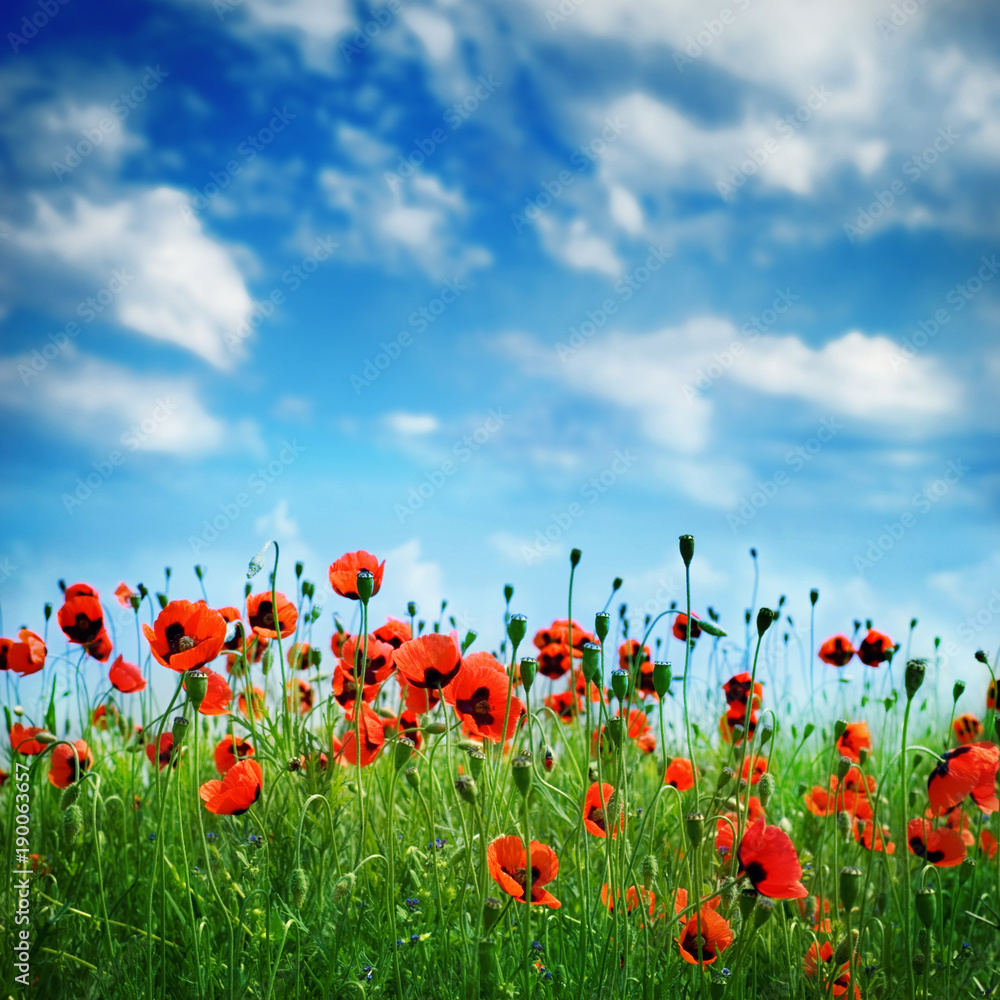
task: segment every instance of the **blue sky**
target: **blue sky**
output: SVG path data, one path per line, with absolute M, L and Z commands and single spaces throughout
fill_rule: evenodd
M 198 596 L 192 564 L 203 563 L 212 603 L 239 603 L 246 560 L 270 537 L 282 542 L 284 586 L 298 557 L 316 581 L 340 553 L 363 546 L 388 560 L 379 613 L 399 613 L 412 597 L 431 618 L 440 601 L 495 645 L 507 581 L 534 628 L 562 612 L 570 547 L 583 549 L 576 606 L 584 621 L 604 604 L 613 576 L 625 578 L 621 599 L 656 612 L 683 595 L 677 535 L 696 535 L 695 608 L 711 604 L 738 636 L 752 587 L 751 545 L 760 551 L 762 603 L 784 594 L 797 628 L 808 622 L 808 588 L 819 587 L 818 631 L 825 636 L 867 616 L 896 639 L 919 617 L 913 651 L 927 653 L 939 634 L 949 670 L 972 678 L 972 650 L 1000 643 L 997 414 L 1000 259 L 1000 13 L 988 3 L 734 1 L 728 4 L 610 0 L 349 3 L 344 0 L 187 0 L 101 5 L 36 1 L 5 7 L 0 63 L 0 454 L 0 590 L 6 635 L 58 598 L 57 579 L 90 581 L 108 598 L 119 580 L 160 588 L 163 565 L 173 566 L 173 596 Z

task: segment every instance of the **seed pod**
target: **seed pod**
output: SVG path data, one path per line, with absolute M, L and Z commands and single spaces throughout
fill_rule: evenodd
M 654 689 L 658 697 L 662 699 L 669 692 L 672 679 L 671 672 L 671 666 L 670 662 L 658 661 L 653 664 L 653 681 Z
M 763 635 L 778 617 L 778 613 L 770 609 L 762 607 L 758 610 L 756 621 L 758 635 Z
M 610 614 L 606 612 L 598 612 L 595 617 L 595 632 L 602 644 L 608 634 L 610 627 Z
M 762 806 L 766 807 L 771 796 L 776 786 L 776 780 L 771 773 L 767 772 L 761 776 L 758 785 L 758 795 Z
M 532 774 L 532 768 L 530 758 L 520 753 L 512 762 L 511 766 L 515 785 L 523 797 L 527 796 L 531 786 Z
M 401 736 L 396 738 L 394 749 L 394 764 L 397 771 L 404 767 L 408 766 L 409 762 L 416 747 L 414 741 L 410 738 L 406 736 Z
M 374 589 L 374 576 L 370 569 L 360 569 L 357 574 L 356 581 L 356 589 L 360 600 L 365 606 L 372 596 Z
M 577 548 L 572 548 L 570 555 L 570 559 L 571 567 L 575 568 L 580 562 L 582 555 L 581 550 Z
M 175 752 L 179 752 L 180 747 L 186 737 L 189 724 L 189 720 L 183 716 L 178 716 L 174 718 L 173 725 L 171 730 L 173 741 L 172 747 Z
M 83 828 L 84 822 L 83 812 L 79 805 L 75 804 L 71 804 L 63 813 L 62 818 L 62 833 L 64 841 L 68 845 L 72 845 Z
M 404 769 L 404 777 L 411 788 L 415 790 L 419 789 L 420 780 L 420 776 L 416 766 L 412 765 Z
M 736 773 L 730 767 L 723 767 L 720 773 L 717 783 L 717 791 L 722 789 L 732 780 Z
M 582 655 L 581 670 L 586 681 L 591 682 L 598 675 L 600 668 L 600 648 L 597 644 L 588 642 L 583 645 L 582 650 Z
M 919 659 L 913 659 L 907 662 L 904 678 L 907 699 L 911 701 L 923 683 L 925 677 L 927 665 L 925 660 Z
M 526 693 L 530 692 L 537 670 L 537 660 L 531 657 L 525 657 L 520 660 L 519 669 L 520 677 Z
M 761 895 L 757 902 L 757 905 L 754 912 L 755 926 L 760 927 L 773 913 L 775 908 L 775 904 L 773 900 Z
M 834 736 L 835 740 L 839 739 L 845 732 L 849 723 L 844 719 L 837 719 L 834 725 Z
M 744 888 L 740 893 L 739 900 L 739 909 L 742 919 L 746 921 L 754 909 L 759 898 L 759 894 L 753 886 Z
M 704 815 L 700 813 L 697 812 L 688 814 L 685 818 L 685 829 L 689 840 L 693 848 L 698 848 L 703 839 L 704 829 Z
M 485 899 L 484 914 L 484 931 L 488 934 L 498 919 L 501 913 L 503 905 L 499 899 L 495 897 L 490 896 Z
M 468 803 L 474 805 L 477 800 L 477 788 L 474 779 L 468 775 L 460 775 L 455 782 L 455 787 L 462 799 Z
M 189 702 L 197 713 L 207 694 L 208 684 L 208 674 L 203 671 L 188 671 L 184 677 L 184 686 Z
M 934 922 L 936 915 L 936 892 L 934 888 L 929 886 L 915 890 L 915 907 L 917 915 L 924 927 L 929 929 Z
M 693 536 L 689 534 L 679 536 L 679 550 L 685 565 L 688 567 L 693 559 L 695 545 L 695 541 Z
M 294 904 L 297 909 L 301 909 L 306 897 L 308 886 L 308 877 L 305 871 L 301 868 L 295 868 L 291 873 L 289 880 L 289 890 Z
M 853 761 L 848 756 L 841 756 L 838 761 L 837 768 L 837 776 L 839 781 L 843 781 L 853 765 Z
M 516 614 L 509 617 L 507 629 L 507 634 L 511 642 L 515 647 L 521 643 L 525 636 L 527 627 L 527 619 L 525 615 L 521 614 Z
M 847 912 L 851 910 L 859 895 L 863 874 L 861 870 L 855 867 L 845 866 L 840 871 L 839 888 L 841 902 Z
M 606 728 L 609 735 L 616 747 L 620 747 L 623 737 L 625 721 L 619 716 L 615 716 L 608 721 Z
M 469 759 L 470 772 L 474 780 L 478 780 L 486 760 L 486 756 L 483 750 L 478 747 L 471 747 L 467 752 Z
M 625 701 L 627 694 L 629 682 L 629 671 L 621 669 L 616 669 L 612 672 L 611 685 L 615 697 L 621 702 Z

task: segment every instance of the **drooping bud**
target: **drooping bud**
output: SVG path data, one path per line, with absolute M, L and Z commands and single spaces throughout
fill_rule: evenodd
M 930 929 L 935 921 L 937 908 L 936 903 L 936 892 L 933 887 L 927 886 L 916 890 L 915 895 L 915 907 L 917 915 L 924 927 Z
M 356 876 L 352 871 L 345 874 L 335 883 L 332 895 L 332 899 L 334 903 L 338 903 L 353 892 L 356 881 Z
M 515 648 L 521 643 L 525 636 L 527 628 L 527 619 L 525 615 L 521 614 L 515 614 L 510 617 L 507 627 L 507 634 L 511 642 Z
M 908 661 L 905 672 L 905 687 L 908 700 L 912 700 L 924 681 L 927 665 L 925 660 L 919 659 L 913 659 Z
M 977 661 L 984 664 L 988 664 L 988 659 L 986 653 L 981 648 L 975 652 L 974 656 Z
M 644 857 L 641 867 L 641 872 L 642 884 L 644 888 L 648 889 L 655 884 L 659 870 L 658 861 L 654 855 L 650 854 Z
M 530 692 L 537 670 L 537 660 L 531 657 L 525 657 L 520 660 L 519 668 L 520 672 L 520 677 L 526 693 Z
M 953 701 L 957 703 L 957 702 L 966 688 L 964 681 L 959 680 L 955 682 L 953 689 Z
M 413 764 L 404 770 L 404 777 L 411 788 L 415 790 L 419 789 L 420 779 L 420 775 L 418 769 Z
M 767 608 L 763 607 L 758 610 L 756 621 L 758 635 L 763 635 L 778 617 L 777 613 Z
M 679 536 L 679 548 L 681 556 L 685 566 L 689 566 L 693 559 L 695 543 L 694 537 L 689 534 Z
M 759 734 L 759 748 L 763 748 L 769 741 L 773 735 L 773 728 L 766 724 L 761 727 Z
M 415 742 L 410 738 L 406 736 L 400 736 L 395 740 L 394 755 L 394 764 L 397 771 L 404 767 L 408 766 L 413 753 L 416 748 Z
M 688 838 L 693 848 L 698 848 L 703 839 L 704 829 L 704 815 L 696 812 L 685 815 L 685 830 Z
M 79 805 L 73 803 L 62 813 L 62 833 L 64 841 L 67 845 L 71 845 L 76 839 L 83 828 L 84 822 L 83 812 Z
M 174 719 L 171 732 L 173 742 L 172 747 L 175 752 L 179 752 L 179 748 L 186 738 L 189 724 L 189 720 L 184 716 L 176 716 Z
M 60 808 L 64 811 L 74 804 L 79 797 L 82 786 L 80 782 L 74 782 L 66 787 L 61 797 Z
M 527 796 L 531 786 L 532 776 L 531 758 L 519 753 L 514 759 L 511 764 L 514 783 L 523 797 Z
M 600 668 L 600 648 L 597 644 L 588 642 L 583 645 L 582 650 L 582 658 L 581 669 L 584 677 L 587 682 L 592 682 L 598 675 Z
M 302 909 L 308 889 L 308 877 L 305 871 L 301 868 L 294 868 L 289 877 L 289 889 L 293 903 L 297 909 Z
M 769 772 L 765 772 L 760 778 L 758 785 L 758 796 L 762 805 L 765 809 L 776 785 L 776 781 L 773 775 Z
M 455 787 L 462 799 L 469 804 L 474 805 L 477 800 L 477 787 L 474 779 L 468 775 L 459 775 L 455 782 Z
M 849 962 L 852 954 L 855 951 L 859 935 L 858 929 L 852 929 L 850 936 L 845 935 L 838 943 L 834 953 L 834 964 L 837 969 Z
M 184 676 L 184 686 L 189 702 L 197 713 L 207 694 L 208 684 L 208 674 L 202 671 L 188 671 Z
M 725 787 L 733 778 L 735 776 L 735 772 L 730 767 L 722 767 L 717 783 L 717 791 Z
M 846 911 L 850 911 L 859 895 L 863 873 L 860 869 L 855 867 L 846 866 L 840 869 L 839 888 L 840 900 Z
M 611 617 L 609 613 L 601 611 L 595 615 L 595 633 L 602 644 L 609 632 Z

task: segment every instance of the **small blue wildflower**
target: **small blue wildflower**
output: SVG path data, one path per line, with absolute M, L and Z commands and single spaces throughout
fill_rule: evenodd
M 420 934 L 412 934 L 410 937 L 410 942 L 415 943 L 420 941 Z
M 543 945 L 538 941 L 534 941 L 530 944 L 532 949 L 539 952 L 543 951 Z
M 397 939 L 396 943 L 397 947 L 401 947 L 404 946 L 405 942 L 401 939 Z
M 721 975 L 727 977 L 731 975 L 731 969 L 725 967 L 721 969 Z
M 546 980 L 551 980 L 553 977 L 551 972 L 547 971 L 544 974 L 543 978 Z
M 218 834 L 213 831 L 209 831 L 206 835 L 206 839 L 210 841 L 214 841 L 218 838 Z
M 149 835 L 149 841 L 153 843 L 156 839 L 156 833 L 152 831 Z
M 412 910 L 419 908 L 419 899 L 410 897 L 405 899 L 405 903 L 408 908 Z

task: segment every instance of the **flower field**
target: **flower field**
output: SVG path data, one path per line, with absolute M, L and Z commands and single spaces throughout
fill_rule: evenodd
M 990 654 L 959 666 L 966 679 L 942 691 L 936 643 L 915 649 L 916 620 L 902 636 L 859 620 L 796 650 L 783 597 L 727 623 L 689 585 L 695 539 L 685 534 L 678 545 L 688 584 L 686 601 L 640 621 L 615 602 L 616 579 L 604 610 L 573 605 L 580 552 L 570 554 L 565 617 L 547 624 L 520 613 L 510 585 L 496 605 L 507 638 L 493 651 L 438 609 L 382 607 L 378 591 L 392 568 L 365 551 L 347 553 L 328 567 L 333 621 L 298 563 L 293 578 L 269 544 L 227 595 L 183 594 L 123 582 L 113 596 L 134 620 L 134 635 L 113 635 L 100 594 L 87 583 L 62 584 L 62 600 L 0 642 L 7 742 L 0 760 L 2 835 L 9 871 L 2 911 L 4 995 L 55 998 L 611 998 L 890 998 L 990 996 L 1000 984 L 1000 891 L 997 684 Z

